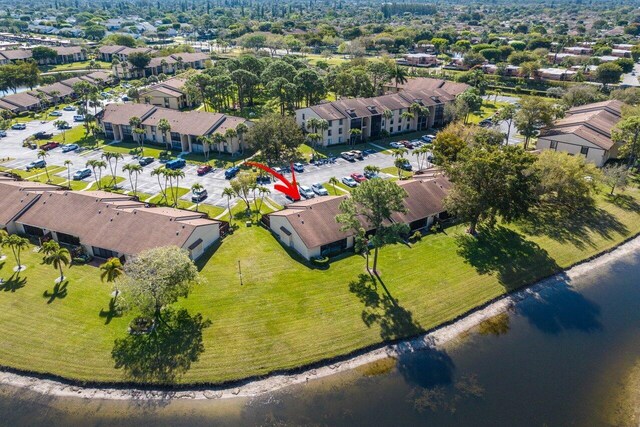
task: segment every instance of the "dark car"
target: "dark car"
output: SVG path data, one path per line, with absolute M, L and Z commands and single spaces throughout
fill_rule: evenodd
M 50 141 L 45 144 L 44 144 L 39 147 L 41 150 L 48 151 L 56 148 L 60 146 L 60 143 L 54 142 L 55 141 Z
M 225 171 L 225 179 L 231 179 L 235 177 L 238 173 L 240 169 L 238 166 L 233 166 Z
M 139 159 L 139 163 L 141 166 L 145 166 L 154 162 L 154 158 L 152 157 L 143 157 Z
M 412 167 L 409 161 L 406 161 L 402 163 L 401 162 L 400 167 L 401 169 L 407 171 L 412 171 Z
M 43 131 L 42 131 L 35 133 L 33 136 L 37 139 L 48 139 L 52 137 L 54 135 L 51 133 L 47 133 Z
M 191 199 L 193 203 L 198 203 L 202 201 L 207 198 L 208 194 L 206 189 L 201 189 L 203 190 L 195 190 L 194 189 L 193 194 Z
M 85 178 L 90 177 L 92 173 L 91 169 L 87 168 L 79 170 L 78 171 L 74 173 L 73 178 L 75 180 L 81 180 Z
M 175 159 L 166 163 L 165 166 L 168 169 L 179 169 L 183 168 L 186 164 L 186 161 L 183 159 Z
M 197 174 L 201 176 L 206 174 L 212 171 L 212 169 L 213 169 L 211 165 L 206 164 L 201 166 L 197 168 Z

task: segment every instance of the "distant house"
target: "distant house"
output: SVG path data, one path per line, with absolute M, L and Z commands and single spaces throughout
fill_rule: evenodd
M 176 110 L 194 106 L 194 104 L 189 98 L 184 88 L 186 81 L 184 78 L 175 77 L 154 85 L 151 85 L 140 93 L 140 97 L 150 104 Z
M 354 246 L 354 233 L 350 230 L 344 231 L 335 218 L 341 212 L 338 205 L 349 196 L 328 196 L 299 201 L 289 204 L 283 210 L 271 213 L 266 216 L 270 229 L 283 245 L 294 250 L 307 260 L 317 257 L 331 256 L 346 251 Z M 444 206 L 444 200 L 450 188 L 450 183 L 444 176 L 419 178 L 397 182 L 407 193 L 404 203 L 407 213 L 394 213 L 389 221 L 408 224 L 411 230 L 428 229 L 433 223 L 435 219 L 446 213 Z M 363 223 L 363 227 L 369 232 L 376 232 Z
M 153 57 L 147 66 L 143 69 L 135 68 L 129 63 L 125 61 L 118 65 L 114 66 L 114 72 L 123 79 L 130 79 L 148 77 L 152 75 L 167 74 L 175 74 L 176 72 L 188 69 L 204 69 L 206 61 L 210 59 L 209 55 L 202 53 L 180 53 L 162 57 Z
M 569 81 L 573 79 L 577 72 L 571 69 L 557 68 L 541 68 L 536 71 L 536 77 L 541 79 L 548 80 Z
M 151 55 L 155 54 L 156 52 L 154 49 L 146 47 L 136 48 L 132 48 L 124 46 L 116 45 L 107 45 L 99 47 L 97 54 L 99 59 L 106 62 L 112 62 L 113 58 L 118 58 L 122 62 L 127 60 L 129 55 L 133 53 L 145 53 Z
M 206 151 L 218 151 L 228 153 L 235 153 L 246 148 L 244 143 L 240 138 L 226 139 L 217 146 L 207 146 L 198 138 L 203 136 L 224 135 L 227 129 L 231 128 L 236 129 L 241 122 L 251 127 L 251 122 L 243 118 L 217 113 L 198 111 L 181 112 L 148 104 L 108 104 L 97 117 L 107 137 L 118 141 L 126 139 L 132 139 L 133 130 L 128 123 L 133 116 L 142 119 L 141 127 L 144 131 L 143 137 L 150 143 L 161 145 L 170 144 L 172 148 L 185 152 L 202 153 Z M 157 128 L 161 119 L 166 119 L 172 127 L 166 136 Z
M 345 143 L 355 138 L 374 138 L 382 135 L 384 131 L 390 134 L 429 129 L 434 126 L 441 126 L 445 124 L 444 117 L 444 109 L 446 104 L 454 101 L 456 96 L 468 88 L 466 84 L 455 83 L 434 79 L 419 78 L 410 80 L 403 85 L 399 85 L 398 92 L 370 98 L 345 98 L 337 101 L 320 104 L 296 110 L 295 115 L 297 123 L 306 131 L 307 121 L 311 118 L 327 120 L 330 128 L 322 133 L 321 145 L 326 146 Z M 416 115 L 412 118 L 402 116 L 414 104 L 429 108 L 429 115 Z M 355 135 L 350 132 L 353 128 L 361 131 L 361 135 Z M 385 117 L 385 111 L 390 111 L 391 117 Z M 388 85 L 384 88 L 392 87 L 395 92 L 395 86 Z
M 407 65 L 411 66 L 415 66 L 424 67 L 434 66 L 438 64 L 438 60 L 436 55 L 432 54 L 424 53 L 412 53 L 404 55 L 404 61 Z
M 99 258 L 117 257 L 126 260 L 147 249 L 164 246 L 177 246 L 188 251 L 192 259 L 197 259 L 213 244 L 220 238 L 220 221 L 207 219 L 205 214 L 191 211 L 161 207 L 152 207 L 129 196 L 99 191 L 78 192 L 70 191 L 45 191 L 35 197 L 34 202 L 15 219 L 15 227 L 18 233 L 39 238 L 50 238 L 60 243 L 75 246 L 82 246 L 87 253 Z
M 616 100 L 607 101 L 575 107 L 568 110 L 565 117 L 557 121 L 550 127 L 542 130 L 538 139 L 536 147 L 539 150 L 553 150 L 581 156 L 601 167 L 610 159 L 615 159 L 618 155 L 619 144 L 613 142 L 611 138 L 611 131 L 621 118 L 621 108 L 623 104 Z

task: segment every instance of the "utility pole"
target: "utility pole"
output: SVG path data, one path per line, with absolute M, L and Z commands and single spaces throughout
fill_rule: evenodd
M 240 285 L 243 286 L 243 280 L 241 268 L 240 262 L 238 259 L 238 270 L 240 281 Z

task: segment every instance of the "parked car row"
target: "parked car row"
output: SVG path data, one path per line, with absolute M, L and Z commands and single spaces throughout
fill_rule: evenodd
M 362 160 L 364 157 L 362 151 L 358 150 L 349 150 L 351 151 L 343 152 L 341 153 L 341 157 L 348 161 Z
M 309 186 L 299 185 L 299 191 L 301 196 L 307 199 L 314 198 L 316 195 L 321 196 L 328 196 L 329 194 L 325 187 L 321 183 L 316 183 Z

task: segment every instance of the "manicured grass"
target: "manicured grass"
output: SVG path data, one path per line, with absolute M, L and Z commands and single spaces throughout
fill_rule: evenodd
M 492 116 L 501 108 L 509 104 L 508 103 L 502 102 L 498 102 L 484 101 L 480 111 L 469 114 L 468 122 L 473 124 L 477 124 L 482 120 L 488 118 Z
M 599 207 L 604 209 L 571 234 L 537 235 L 533 237 L 522 233 L 518 227 L 483 230 L 477 240 L 466 235 L 462 226 L 450 227 L 445 233 L 429 234 L 416 244 L 391 246 L 381 251 L 379 265 L 383 282 L 374 287 L 358 276 L 364 273 L 364 260 L 358 256 L 344 256 L 332 261 L 326 269 L 314 268 L 286 249 L 264 228 L 236 223 L 239 228 L 202 260 L 202 275 L 207 281 L 195 287 L 191 294 L 177 304 L 193 315 L 200 313 L 213 323 L 202 331 L 204 349 L 190 369 L 175 380 L 183 383 L 218 382 L 265 374 L 278 369 L 292 368 L 347 353 L 382 341 L 419 333 L 450 320 L 498 296 L 610 248 L 626 238 L 640 232 L 639 191 L 634 186 L 614 204 L 600 196 Z M 41 263 L 41 255 L 28 250 L 24 254 L 23 283 L 9 282 L 0 295 L 0 322 L 5 325 L 0 353 L 0 364 L 26 370 L 51 373 L 80 380 L 123 381 L 128 379 L 122 370 L 115 368 L 111 354 L 115 339 L 127 337 L 126 328 L 134 313 L 110 320 L 108 308 L 110 288 L 99 281 L 99 270 L 89 266 L 75 266 L 65 271 L 70 281 L 65 292 L 58 292 L 59 298 L 50 297 L 57 271 Z M 0 277 L 10 280 L 14 263 L 10 257 L 0 268 Z M 243 272 L 241 285 L 238 264 Z
M 79 125 L 67 130 L 63 133 L 56 134 L 52 138 L 52 140 L 63 143 L 70 144 L 74 143 L 85 148 L 96 148 L 101 146 L 107 142 L 104 136 L 99 134 L 94 136 L 90 132 L 87 136 L 85 127 L 83 125 Z
M 167 197 L 171 203 L 174 199 L 177 196 L 178 199 L 184 195 L 190 192 L 190 189 L 186 188 L 179 187 L 172 189 L 167 189 Z M 163 198 L 162 194 L 158 194 L 152 198 L 150 201 L 150 203 L 158 204 Z M 190 206 L 194 203 L 190 203 L 189 206 Z
M 60 71 L 81 70 L 88 69 L 91 61 L 87 60 L 89 61 L 75 62 L 71 63 L 54 65 L 43 66 L 39 67 L 45 72 L 56 72 Z M 111 69 L 111 64 L 107 62 L 101 61 L 95 61 L 96 65 L 94 71 L 109 70 Z
M 398 169 L 395 167 L 389 167 L 381 169 L 381 172 L 386 173 L 392 176 L 393 177 L 398 178 Z M 401 170 L 400 172 L 402 177 L 405 178 L 409 178 L 413 176 L 413 173 L 409 171 Z
M 106 189 L 111 188 L 114 183 L 114 179 L 110 174 L 106 174 L 104 172 L 98 183 L 95 180 L 91 181 L 92 185 L 86 191 L 92 191 L 100 189 Z M 117 176 L 115 178 L 115 183 L 116 185 L 124 181 L 125 181 L 125 177 Z M 84 189 L 87 185 L 82 188 Z

